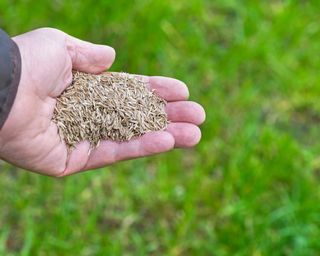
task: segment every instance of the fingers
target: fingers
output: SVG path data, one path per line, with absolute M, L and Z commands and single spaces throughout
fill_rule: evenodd
M 150 89 L 155 90 L 155 93 L 159 96 L 168 101 L 177 101 L 184 100 L 188 99 L 189 95 L 189 92 L 187 87 L 185 83 L 176 79 L 165 77 L 156 76 L 152 76 L 150 77 L 146 77 L 146 79 L 149 83 Z
M 175 147 L 186 148 L 195 146 L 200 141 L 201 137 L 201 132 L 198 126 L 188 123 L 173 123 L 169 124 L 166 130 L 167 131 L 174 137 L 175 143 Z
M 205 119 L 205 112 L 202 106 L 195 102 L 187 101 L 179 101 L 175 102 L 169 102 L 166 106 L 166 111 L 168 115 L 168 119 L 171 121 L 176 122 L 186 122 L 191 123 L 197 125 L 199 125 L 203 123 Z
M 89 159 L 85 169 L 92 169 L 97 168 L 120 161 L 135 158 L 147 156 L 156 154 L 164 152 L 173 149 L 174 145 L 174 139 L 170 133 L 162 131 L 157 132 L 152 132 L 148 133 L 137 139 L 126 142 L 101 141 L 99 147 L 92 151 Z
M 196 125 L 188 123 L 170 123 L 168 126 L 166 131 L 150 132 L 137 139 L 126 142 L 102 141 L 99 146 L 91 152 L 90 156 L 88 155 L 89 147 L 89 142 L 80 142 L 71 153 L 68 160 L 67 169 L 59 176 L 66 176 L 78 172 L 101 167 L 120 161 L 130 159 L 152 155 L 168 151 L 176 147 L 192 147 L 200 141 L 201 135 L 201 131 Z
M 181 148 L 185 148 L 192 147 L 199 143 L 201 136 L 201 132 L 198 126 L 204 122 L 205 118 L 205 112 L 202 106 L 197 103 L 189 101 L 179 101 L 175 102 L 169 102 L 166 107 L 166 111 L 168 115 L 168 119 L 173 122 L 169 124 L 166 130 L 171 133 L 174 138 L 175 142 L 175 147 Z
M 61 175 L 65 176 L 79 171 L 97 168 L 119 161 L 156 154 L 170 150 L 174 147 L 191 147 L 197 144 L 200 140 L 201 136 L 201 132 L 197 125 L 199 125 L 205 120 L 205 113 L 203 108 L 198 103 L 187 101 L 180 101 L 176 102 L 169 102 L 166 107 L 169 120 L 174 122 L 168 125 L 166 132 L 151 132 L 144 135 L 140 138 L 126 142 L 102 141 L 99 146 L 91 152 L 90 157 L 88 156 L 89 144 L 88 142 L 80 142 L 70 155 L 66 171 Z
M 69 53 L 72 60 L 73 69 L 89 73 L 100 73 L 109 68 L 112 64 L 115 58 L 115 50 L 111 47 L 104 45 L 99 45 L 84 41 L 76 38 L 66 34 L 67 49 Z
M 168 115 L 168 119 L 174 122 L 169 124 L 166 130 L 172 135 L 175 141 L 175 147 L 181 147 L 183 148 L 192 147 L 199 143 L 201 136 L 201 132 L 198 126 L 205 121 L 205 111 L 198 103 L 185 101 L 189 96 L 189 92 L 187 86 L 181 81 L 171 78 L 155 76 L 145 78 L 149 81 L 150 89 L 154 89 L 156 94 L 168 101 L 166 108 L 166 111 Z

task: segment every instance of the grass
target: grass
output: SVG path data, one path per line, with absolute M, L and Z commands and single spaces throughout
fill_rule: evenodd
M 0 25 L 12 35 L 43 26 L 56 27 L 81 38 L 114 46 L 117 51 L 117 59 L 112 70 L 146 74 L 157 74 L 179 78 L 189 85 L 192 99 L 203 104 L 207 112 L 207 122 L 202 126 L 203 140 L 195 149 L 179 150 L 150 158 L 135 160 L 58 180 L 25 172 L 4 164 L 0 176 L 0 255 L 223 255 L 318 255 L 320 251 L 320 188 L 319 184 L 320 166 L 319 150 L 320 90 L 320 33 L 319 18 L 320 4 L 316 1 L 212 1 L 208 0 L 172 1 L 167 0 L 111 1 L 41 1 L 29 0 L 12 2 L 5 0 L 0 2 Z

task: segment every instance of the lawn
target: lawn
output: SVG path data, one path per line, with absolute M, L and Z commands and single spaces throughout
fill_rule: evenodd
M 206 108 L 207 119 L 201 128 L 203 135 L 201 143 L 192 150 L 177 150 L 153 157 L 125 162 L 101 169 L 59 179 L 50 178 L 27 172 L 1 163 L 0 185 L 0 255 L 237 255 L 320 255 L 320 130 L 318 126 L 320 119 L 320 1 L 276 1 L 196 0 L 76 1 L 1 0 L 0 5 L 0 26 L 12 35 L 45 26 L 55 27 L 80 38 L 113 46 L 117 52 L 117 58 L 112 70 L 151 75 L 173 76 L 184 81 L 189 85 L 192 100 L 199 102 Z

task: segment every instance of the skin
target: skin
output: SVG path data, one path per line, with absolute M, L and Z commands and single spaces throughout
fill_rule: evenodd
M 73 151 L 68 154 L 66 145 L 60 139 L 56 126 L 51 120 L 56 102 L 56 99 L 72 81 L 72 69 L 90 73 L 101 73 L 111 66 L 115 58 L 115 52 L 113 48 L 107 46 L 94 44 L 77 39 L 61 31 L 50 28 L 41 28 L 12 38 L 19 47 L 22 59 L 22 68 L 21 79 L 15 101 L 7 120 L 0 132 L 0 155 L 2 159 L 15 165 L 31 171 L 46 175 L 59 177 L 112 164 L 124 160 L 148 156 L 171 150 L 176 147 L 183 148 L 192 147 L 200 141 L 201 132 L 198 127 L 205 119 L 205 113 L 202 107 L 195 102 L 187 101 L 189 94 L 187 87 L 184 83 L 176 79 L 156 76 L 144 77 L 149 83 L 150 89 L 154 89 L 157 94 L 168 101 L 166 109 L 170 123 L 166 131 L 150 132 L 139 138 L 126 142 L 102 141 L 99 146 L 88 154 L 90 144 L 86 141 L 79 143 Z

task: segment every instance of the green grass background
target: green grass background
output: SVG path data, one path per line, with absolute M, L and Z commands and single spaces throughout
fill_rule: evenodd
M 83 1 L 61 0 L 47 1 L 25 0 L 16 1 L 0 0 L 0 26 L 13 35 L 44 26 L 55 27 L 80 38 L 113 46 L 117 51 L 117 59 L 112 70 L 153 75 L 173 76 L 184 81 L 189 85 L 192 100 L 200 102 L 206 108 L 207 120 L 202 127 L 203 137 L 201 143 L 192 150 L 179 150 L 153 157 L 125 162 L 106 168 L 61 179 L 40 176 L 3 164 L 0 173 L 0 255 L 255 255 L 319 255 L 320 251 L 320 130 L 319 126 L 320 116 L 320 1 L 277 1 L 195 0 Z

